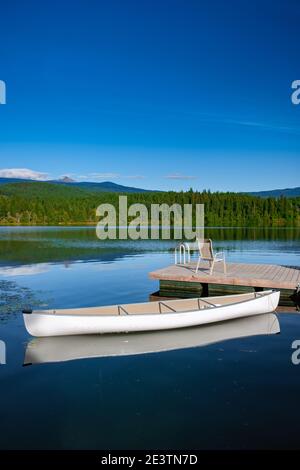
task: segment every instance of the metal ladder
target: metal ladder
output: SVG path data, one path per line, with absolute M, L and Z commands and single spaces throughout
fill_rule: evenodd
M 175 249 L 175 265 L 179 264 L 183 264 L 190 263 L 191 259 L 190 251 L 190 247 L 188 243 L 182 242 L 184 243 L 180 243 Z M 179 257 L 179 261 L 178 263 L 178 259 Z

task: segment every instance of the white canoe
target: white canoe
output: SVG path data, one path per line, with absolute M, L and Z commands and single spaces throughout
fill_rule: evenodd
M 205 346 L 223 341 L 258 335 L 272 335 L 280 333 L 280 327 L 277 315 L 269 313 L 201 326 L 167 331 L 149 332 L 126 334 L 98 335 L 84 335 L 61 337 L 33 338 L 27 345 L 24 361 L 24 365 L 69 361 L 81 359 L 127 356 L 154 353 Z
M 50 310 L 23 311 L 24 320 L 27 331 L 32 335 L 36 337 L 90 334 L 132 332 L 145 331 L 164 330 L 195 326 L 254 315 L 272 312 L 278 307 L 280 291 L 264 291 L 264 292 L 215 297 L 152 302 L 101 307 L 72 309 Z

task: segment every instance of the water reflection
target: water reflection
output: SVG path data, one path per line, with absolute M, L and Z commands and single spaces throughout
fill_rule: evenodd
M 79 359 L 118 356 L 128 356 L 205 346 L 211 344 L 227 340 L 250 336 L 278 334 L 280 330 L 279 320 L 275 314 L 271 313 L 252 317 L 248 317 L 220 323 L 191 328 L 184 328 L 176 330 L 153 332 L 111 335 L 87 335 L 63 337 L 50 337 L 34 339 L 27 344 L 24 365 L 53 362 L 61 362 Z
M 25 287 L 30 293 L 35 292 L 49 308 L 60 308 L 102 305 L 147 301 L 150 293 L 158 290 L 157 282 L 149 280 L 148 273 L 174 262 L 173 252 L 176 241 L 133 241 L 129 240 L 99 241 L 96 237 L 94 227 L 0 227 L 0 279 L 17 282 L 19 291 Z M 208 228 L 206 234 L 214 240 L 214 248 L 226 251 L 227 262 L 284 264 L 295 266 L 300 265 L 300 229 L 254 229 Z M 13 296 L 9 297 L 4 293 L 1 310 L 18 311 L 27 306 L 35 306 L 29 295 L 15 301 Z
M 134 344 L 135 336 L 115 339 L 117 343 L 107 347 L 105 337 L 87 338 L 96 342 L 90 346 L 79 339 L 63 338 L 63 346 L 51 342 L 60 338 L 51 338 L 49 348 L 45 337 L 28 345 L 28 361 L 63 361 L 40 366 L 22 367 L 24 359 L 24 346 L 29 340 L 21 315 L 13 315 L 27 305 L 34 305 L 29 296 L 43 303 L 44 308 L 79 308 L 83 306 L 107 305 L 148 301 L 148 294 L 158 289 L 157 282 L 148 279 L 148 273 L 173 262 L 173 242 L 117 242 L 101 243 L 94 238 L 94 228 L 13 228 L 0 228 L 0 266 L 7 269 L 0 274 L 0 318 L 6 318 L 0 325 L 0 338 L 7 346 L 7 362 L 0 366 L 1 393 L 0 414 L 1 449 L 33 449 L 107 448 L 111 449 L 154 448 L 299 448 L 299 400 L 300 383 L 299 366 L 291 364 L 292 342 L 300 336 L 300 319 L 298 314 L 280 314 L 280 335 L 246 329 L 249 337 L 215 344 L 208 343 L 233 338 L 233 330 L 225 336 L 201 338 L 205 330 L 194 329 L 195 338 L 185 339 L 179 344 L 173 335 L 163 339 L 155 332 L 156 342 L 147 342 L 145 336 Z M 300 254 L 299 230 L 250 230 L 238 233 L 233 229 L 212 229 L 210 235 L 217 248 L 226 250 L 228 261 L 251 262 L 264 262 L 299 265 Z M 162 351 L 169 346 L 169 352 L 141 355 L 151 351 Z M 92 358 L 79 361 L 71 361 L 80 357 Z
M 25 264 L 55 262 L 62 262 L 74 260 L 85 260 L 112 261 L 116 258 L 137 253 L 160 252 L 173 250 L 176 240 L 114 240 L 100 241 L 96 236 L 95 227 L 0 227 L 0 263 L 5 264 Z M 299 252 L 300 229 L 236 228 L 206 228 L 205 236 L 213 239 L 215 247 L 226 251 L 230 254 L 237 251 L 246 253 L 251 253 L 256 256 L 263 252 L 269 253 L 285 251 L 295 254 L 295 249 Z
M 0 267 L 0 275 L 6 276 L 7 277 L 22 276 L 35 275 L 47 272 L 50 268 L 50 265 L 45 263 L 40 263 L 42 264 L 27 265 L 15 266 L 10 266 Z

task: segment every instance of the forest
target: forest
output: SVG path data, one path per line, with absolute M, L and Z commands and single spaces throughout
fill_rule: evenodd
M 119 193 L 93 192 L 82 189 L 54 184 L 34 182 L 27 183 L 13 183 L 0 186 L 0 225 L 92 225 L 97 223 L 99 219 L 96 215 L 96 208 L 103 203 L 111 203 L 118 213 Z M 165 203 L 169 205 L 175 203 L 182 204 L 205 204 L 205 226 L 242 227 L 300 227 L 300 197 L 288 198 L 263 198 L 239 193 L 206 191 L 200 192 L 192 190 L 184 192 L 150 192 L 126 194 L 128 198 L 128 205 L 136 203 L 143 203 L 149 210 L 151 204 L 160 204 Z

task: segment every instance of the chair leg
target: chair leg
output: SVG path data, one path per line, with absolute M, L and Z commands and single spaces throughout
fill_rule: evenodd
M 214 267 L 215 262 L 214 260 L 211 262 L 210 275 L 212 275 Z
M 226 276 L 227 272 L 227 269 L 225 260 L 223 261 L 224 267 L 224 273 Z
M 200 264 L 201 260 L 201 259 L 199 256 L 198 260 L 195 273 L 197 274 Z

